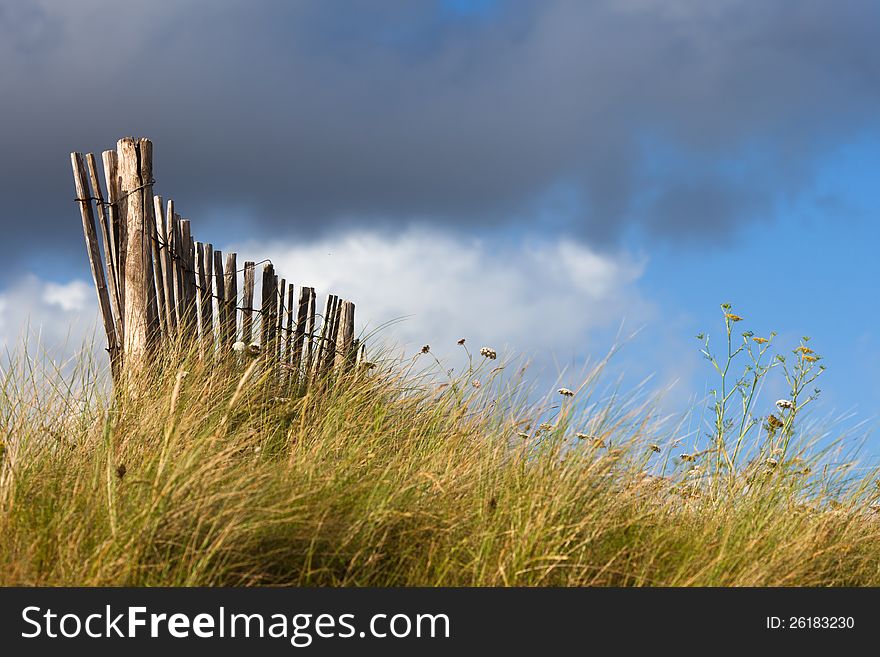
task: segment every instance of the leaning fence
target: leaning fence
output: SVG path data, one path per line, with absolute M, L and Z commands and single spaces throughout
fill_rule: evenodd
M 152 142 L 147 139 L 124 138 L 118 141 L 116 149 L 102 152 L 103 189 L 94 154 L 71 153 L 74 181 L 90 265 L 107 340 L 113 377 L 116 382 L 125 370 L 143 365 L 161 349 L 186 345 L 197 349 L 201 358 L 220 358 L 238 352 L 275 360 L 294 381 L 305 382 L 357 366 L 364 356 L 364 343 L 355 337 L 354 304 L 329 293 L 322 314 L 316 313 L 316 295 L 314 287 L 298 286 L 277 274 L 271 260 L 244 262 L 240 269 L 236 253 L 224 254 L 210 243 L 195 241 L 190 221 L 179 214 L 173 200 L 153 194 Z M 259 303 L 255 305 L 257 266 L 262 265 Z

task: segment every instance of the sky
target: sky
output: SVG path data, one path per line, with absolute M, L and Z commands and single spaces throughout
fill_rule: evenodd
M 468 0 L 140 2 L 0 0 L 0 258 L 0 341 L 14 347 L 25 329 L 49 344 L 75 344 L 95 330 L 95 305 L 70 174 L 69 153 L 106 151 L 127 134 L 153 139 L 156 190 L 193 221 L 196 238 L 256 260 L 270 256 L 287 279 L 355 300 L 360 327 L 373 328 L 404 317 L 379 335 L 408 353 L 427 343 L 442 356 L 454 353 L 457 338 L 531 359 L 540 386 L 556 380 L 573 388 L 585 362 L 601 358 L 618 337 L 636 332 L 613 361 L 631 382 L 653 374 L 652 386 L 673 387 L 666 403 L 683 406 L 711 386 L 694 334 L 722 337 L 720 302 L 730 302 L 755 334 L 775 332 L 786 351 L 808 334 L 827 367 L 816 413 L 873 421 L 880 406 L 880 342 L 875 287 L 880 226 L 880 5 L 871 1 L 617 0 L 613 2 Z

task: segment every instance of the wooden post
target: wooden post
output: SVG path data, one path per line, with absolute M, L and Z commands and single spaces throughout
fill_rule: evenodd
M 303 369 L 304 375 L 307 377 L 311 368 L 315 342 L 314 336 L 316 320 L 316 293 L 314 288 L 309 288 L 309 294 L 308 309 L 305 334 L 306 338 L 306 347 L 304 355 Z
M 171 338 L 175 332 L 176 320 L 175 305 L 173 287 L 172 258 L 172 244 L 173 240 L 171 234 L 167 229 L 168 222 L 166 220 L 161 196 L 154 196 L 154 209 L 158 237 L 159 257 L 156 263 L 157 269 L 161 283 L 159 290 L 160 304 L 163 309 L 163 319 L 167 338 Z M 173 207 L 169 200 L 169 206 Z
M 341 372 L 347 370 L 353 364 L 352 349 L 354 337 L 354 323 L 355 305 L 350 301 L 342 301 L 340 310 L 338 326 L 336 334 L 334 369 Z
M 121 344 L 123 332 L 122 315 L 122 307 L 119 294 L 120 290 L 120 284 L 117 266 L 118 259 L 116 241 L 116 230 L 111 222 L 116 214 L 105 211 L 105 201 L 98 174 L 94 155 L 90 153 L 85 156 L 93 195 L 95 199 L 103 242 L 106 266 L 108 294 L 114 319 L 117 347 Z
M 197 339 L 198 331 L 196 289 L 195 255 L 190 222 L 184 218 L 179 220 L 181 232 L 181 268 L 183 276 L 183 282 L 182 289 L 184 298 L 183 307 L 183 318 L 182 325 L 186 326 L 185 334 L 190 341 Z
M 173 200 L 169 199 L 166 212 L 166 233 L 170 242 L 170 265 L 172 277 L 172 287 L 174 324 L 180 335 L 183 321 L 183 294 L 182 290 L 183 280 L 181 250 L 182 252 L 179 216 L 175 213 Z
M 71 158 L 77 199 L 79 203 L 84 233 L 90 265 L 102 315 L 105 330 L 108 340 L 108 350 L 111 362 L 111 370 L 114 380 L 118 379 L 119 357 L 119 345 L 104 272 L 101 262 L 101 258 L 90 198 L 86 186 L 85 170 L 81 153 L 72 153 Z
M 243 300 L 242 341 L 249 345 L 254 342 L 253 329 L 253 324 L 255 277 L 255 263 L 251 261 L 246 261 L 244 265 L 243 290 L 244 297 Z
M 225 327 L 227 323 L 225 315 L 227 307 L 226 302 L 225 279 L 223 265 L 222 251 L 216 249 L 213 253 L 214 262 L 213 267 L 217 312 L 216 341 L 220 346 L 222 355 L 223 352 Z
M 142 162 L 139 144 L 132 138 L 124 138 L 117 142 L 117 154 L 120 184 L 119 221 L 126 226 L 124 284 L 124 336 L 123 351 L 126 368 L 139 368 L 144 364 L 154 342 L 154 323 L 155 309 L 150 249 L 150 243 L 144 203 L 144 172 L 151 178 L 150 159 Z
M 147 306 L 150 331 L 149 336 L 152 341 L 152 346 L 156 345 L 162 332 L 160 316 L 161 309 L 159 305 L 158 289 L 160 282 L 156 275 L 156 269 L 155 264 L 158 260 L 158 247 L 152 189 L 153 180 L 152 175 L 152 142 L 144 137 L 138 140 L 137 149 L 139 164 L 139 172 L 141 183 L 141 191 L 145 237 L 147 241 L 146 256 L 148 302 Z
M 237 316 L 237 299 L 238 295 L 237 282 L 237 257 L 236 253 L 228 253 L 226 260 L 225 283 L 225 321 L 223 327 L 223 348 L 230 348 L 236 340 Z
M 120 219 L 120 213 L 117 205 L 120 199 L 120 180 L 118 170 L 118 159 L 116 150 L 109 150 L 102 153 L 102 158 L 109 205 L 108 220 L 109 224 L 112 229 L 112 235 L 115 246 L 114 260 L 117 277 L 116 285 L 120 309 L 120 318 L 119 323 L 124 325 L 125 288 L 124 283 L 126 241 L 126 227 Z M 122 334 L 120 334 L 120 346 L 122 343 Z
M 322 372 L 325 373 L 332 369 L 335 360 L 337 348 L 337 344 L 336 340 L 340 321 L 341 309 L 343 300 L 337 296 L 334 300 L 334 305 L 331 311 L 330 322 L 328 329 L 327 345 L 325 349 L 325 359 L 322 365 Z
M 151 199 L 144 199 L 151 202 L 150 240 L 152 247 L 152 266 L 156 304 L 156 323 L 158 334 L 166 339 L 170 332 L 166 320 L 166 303 L 161 263 L 164 249 L 159 239 L 157 210 L 161 216 L 162 210 L 161 197 L 155 197 Z
M 204 279 L 202 282 L 203 289 L 202 300 L 202 318 L 203 324 L 202 335 L 210 356 L 214 349 L 214 341 L 213 284 L 214 280 L 213 273 L 213 248 L 212 244 L 208 243 L 203 245 L 203 268 Z
M 275 354 L 280 364 L 283 360 L 283 348 L 285 340 L 284 331 L 284 319 L 286 311 L 285 304 L 287 283 L 285 278 L 279 279 L 276 275 L 277 285 L 276 326 L 276 337 Z
M 285 344 L 284 355 L 285 362 L 289 365 L 292 365 L 292 348 L 294 328 L 294 286 L 292 283 L 287 286 L 286 327 L 284 337 Z
M 301 287 L 298 302 L 296 326 L 292 344 L 290 364 L 294 371 L 299 371 L 301 364 L 303 352 L 303 341 L 306 330 L 310 295 L 310 288 Z M 307 369 L 307 364 L 303 369 Z
M 277 289 L 277 284 L 275 279 L 274 268 L 270 262 L 264 265 L 263 271 L 261 305 L 261 346 L 262 354 L 267 358 L 274 353 L 272 341 L 274 330 L 274 318 L 275 296 Z

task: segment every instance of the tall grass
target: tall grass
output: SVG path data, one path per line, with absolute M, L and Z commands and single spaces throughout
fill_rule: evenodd
M 417 369 L 432 357 L 425 354 L 418 363 L 387 363 L 305 391 L 284 389 L 264 361 L 163 359 L 133 380 L 115 399 L 95 383 L 102 375 L 93 358 L 84 355 L 67 367 L 46 367 L 46 360 L 23 355 L 3 369 L 0 483 L 0 585 L 299 585 L 368 586 L 503 585 L 880 585 L 880 522 L 874 511 L 874 472 L 855 479 L 826 445 L 811 447 L 809 434 L 792 421 L 784 428 L 785 452 L 770 456 L 781 434 L 768 435 L 755 423 L 744 433 L 724 415 L 710 426 L 707 454 L 682 459 L 683 424 L 658 418 L 650 396 L 622 396 L 601 386 L 601 362 L 578 389 L 535 404 L 525 386 L 496 367 L 496 360 L 475 355 L 463 376 L 444 379 Z M 737 454 L 714 451 L 731 425 Z

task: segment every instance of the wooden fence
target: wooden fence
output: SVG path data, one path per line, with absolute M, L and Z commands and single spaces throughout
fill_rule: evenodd
M 153 195 L 152 141 L 145 139 L 124 138 L 118 141 L 116 150 L 103 151 L 103 189 L 94 154 L 71 153 L 71 164 L 88 254 L 106 335 L 114 382 L 127 369 L 144 365 L 162 348 L 195 347 L 203 359 L 237 353 L 273 359 L 295 380 L 303 382 L 355 366 L 363 359 L 364 346 L 355 336 L 354 303 L 328 294 L 322 314 L 317 314 L 315 288 L 295 285 L 277 274 L 271 261 L 245 262 L 239 270 L 236 252 L 224 255 L 210 243 L 195 241 L 190 221 L 181 217 L 172 201 Z M 255 306 L 256 266 L 263 265 L 259 306 Z

